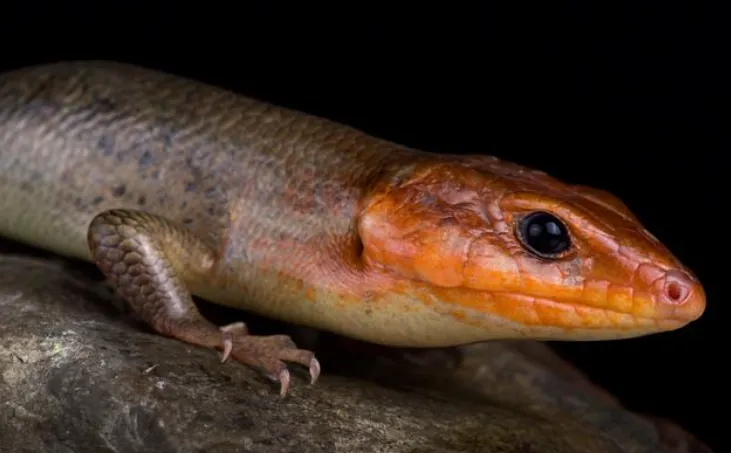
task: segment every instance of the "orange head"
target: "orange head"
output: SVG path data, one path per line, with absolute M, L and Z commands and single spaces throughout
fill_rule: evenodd
M 435 159 L 404 167 L 379 183 L 364 201 L 358 224 L 366 269 L 383 277 L 390 289 L 399 288 L 443 314 L 484 331 L 484 339 L 528 337 L 562 340 L 592 340 L 630 337 L 676 329 L 700 317 L 705 309 L 705 295 L 701 283 L 648 231 L 620 200 L 605 192 L 582 186 L 564 184 L 548 175 L 490 157 L 479 156 L 451 157 L 447 160 Z

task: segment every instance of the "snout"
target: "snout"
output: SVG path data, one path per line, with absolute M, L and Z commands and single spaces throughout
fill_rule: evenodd
M 659 316 L 666 319 L 687 322 L 695 321 L 704 313 L 706 305 L 706 298 L 704 288 L 698 279 L 688 271 L 681 269 L 671 269 L 666 271 L 663 277 L 657 280 L 654 286 L 656 305 Z

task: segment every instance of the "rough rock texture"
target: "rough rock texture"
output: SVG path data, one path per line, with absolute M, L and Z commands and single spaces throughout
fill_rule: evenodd
M 537 343 L 497 342 L 464 348 L 457 360 L 445 351 L 407 352 L 374 347 L 323 335 L 317 343 L 324 374 L 315 386 L 308 386 L 304 370 L 294 369 L 291 396 L 280 400 L 277 386 L 244 366 L 231 362 L 221 365 L 216 353 L 157 336 L 119 313 L 99 283 L 86 276 L 87 272 L 62 261 L 0 255 L 0 452 L 158 452 L 263 452 L 391 453 L 470 452 L 528 453 L 711 452 L 679 428 L 632 414 L 551 353 L 549 349 Z M 258 324 L 248 323 L 255 333 Z

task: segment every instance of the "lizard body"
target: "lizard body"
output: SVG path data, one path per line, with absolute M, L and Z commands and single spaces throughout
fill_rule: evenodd
M 223 354 L 260 369 L 287 388 L 289 378 L 285 361 L 308 365 L 314 380 L 320 368 L 312 352 L 299 349 L 285 336 L 250 336 L 241 322 L 220 328 L 203 319 L 194 306 L 190 294 L 224 305 L 381 344 L 422 347 L 449 346 L 500 338 L 599 340 L 632 337 L 676 329 L 700 317 L 705 308 L 705 295 L 698 279 L 643 227 L 622 202 L 604 191 L 563 183 L 546 174 L 488 156 L 436 155 L 388 142 L 335 122 L 250 99 L 219 88 L 164 73 L 118 63 L 87 61 L 28 67 L 0 75 L 0 235 L 68 256 L 95 262 L 132 308 L 158 332 L 200 346 L 223 349 Z

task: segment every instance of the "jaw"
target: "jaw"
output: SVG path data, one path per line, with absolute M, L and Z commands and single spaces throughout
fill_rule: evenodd
M 611 308 L 592 306 L 572 301 L 558 301 L 512 293 L 488 292 L 462 288 L 445 288 L 428 285 L 407 285 L 398 292 L 393 288 L 380 300 L 378 337 L 375 341 L 404 346 L 424 346 L 435 347 L 454 346 L 485 341 L 523 339 L 546 341 L 593 341 L 627 339 L 676 330 L 686 325 L 691 321 L 658 316 L 654 317 L 624 312 Z M 386 335 L 395 337 L 387 340 Z
M 653 310 L 651 302 L 638 302 L 629 312 L 617 308 L 626 306 L 625 301 L 606 300 L 602 306 L 591 305 L 581 300 L 560 300 L 506 292 L 489 292 L 460 288 L 431 288 L 430 292 L 434 293 L 438 299 L 437 303 L 446 314 L 455 315 L 470 323 L 480 325 L 488 332 L 502 330 L 494 329 L 495 325 L 512 325 L 522 333 L 515 337 L 534 336 L 538 339 L 570 341 L 580 341 L 628 338 L 675 330 L 688 324 L 691 320 L 671 318 L 662 315 Z
M 320 303 L 338 303 L 340 315 L 325 329 L 371 342 L 396 347 L 451 347 L 493 340 L 592 341 L 626 339 L 674 330 L 683 327 L 688 321 L 640 316 L 611 309 L 530 297 L 524 295 L 481 291 L 463 288 L 446 288 L 410 281 L 394 281 L 375 278 L 362 285 L 355 291 L 328 291 L 320 292 Z
M 563 300 L 533 297 L 525 293 L 483 290 L 463 287 L 445 287 L 402 277 L 371 267 L 353 272 L 342 273 L 342 268 L 328 268 L 317 272 L 317 278 L 305 279 L 316 283 L 303 294 L 306 304 L 299 297 L 291 301 L 291 321 L 305 325 L 310 325 L 364 341 L 395 347 L 449 347 L 494 340 L 596 341 L 632 338 L 680 329 L 694 319 L 672 319 L 654 307 L 653 301 L 627 300 L 623 292 L 616 298 L 602 298 L 593 293 L 585 300 L 574 300 L 564 293 Z

